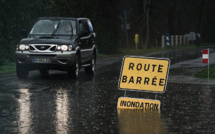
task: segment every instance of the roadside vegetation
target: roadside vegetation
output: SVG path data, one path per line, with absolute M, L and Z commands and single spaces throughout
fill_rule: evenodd
M 172 50 L 185 49 L 190 48 L 194 48 L 197 46 L 193 45 L 189 45 L 191 46 L 185 46 L 174 48 L 176 47 L 169 47 L 163 48 L 157 47 L 156 49 L 156 47 L 148 49 L 121 49 L 120 51 L 122 56 L 123 55 L 138 55 L 150 53 L 155 52 L 165 51 Z
M 196 73 L 196 77 L 201 78 L 208 78 L 208 68 L 207 68 L 205 69 L 204 69 L 200 72 L 197 74 Z M 209 67 L 209 78 L 211 79 L 215 79 L 215 64 L 211 65 Z
M 11 73 L 15 72 L 16 68 L 15 63 L 13 62 L 8 62 L 6 61 L 3 66 L 2 64 L 0 67 L 0 74 L 4 74 Z
M 120 49 L 118 53 L 116 54 L 105 54 L 99 53 L 98 55 L 98 59 L 107 58 L 113 56 L 131 55 L 143 55 L 148 53 L 164 51 L 172 50 L 185 49 L 191 48 L 195 48 L 197 47 L 194 43 L 193 45 L 178 47 L 177 48 L 173 47 L 159 48 L 160 47 L 155 48 L 145 49 Z M 14 71 L 16 70 L 15 63 L 12 61 L 5 60 L 1 66 L 0 64 L 0 74 L 4 74 L 16 72 Z M 214 44 L 201 44 L 202 47 L 207 46 L 214 46 Z M 215 73 L 215 70 L 214 71 Z

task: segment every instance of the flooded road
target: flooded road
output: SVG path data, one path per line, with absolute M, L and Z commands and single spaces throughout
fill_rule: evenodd
M 158 94 L 157 99 L 161 101 L 160 111 L 140 110 L 117 110 L 117 104 L 118 98 L 124 96 L 124 91 L 118 90 L 118 81 L 121 67 L 122 57 L 115 57 L 97 60 L 98 62 L 95 75 L 93 77 L 85 74 L 84 71 L 81 71 L 79 80 L 74 80 L 68 79 L 67 74 L 59 71 L 51 71 L 49 78 L 43 79 L 40 77 L 39 72 L 35 71 L 30 73 L 29 79 L 25 80 L 18 80 L 15 74 L 4 75 L 0 76 L 0 132 L 3 133 L 51 133 L 64 134 L 68 133 L 83 134 L 87 133 L 92 134 L 102 133 L 107 134 L 140 134 L 144 133 L 149 134 L 159 133 L 163 134 L 168 133 L 215 133 L 215 106 L 213 105 L 215 101 L 215 80 L 208 81 L 204 79 L 198 79 L 193 76 L 208 65 L 201 63 L 201 49 L 194 49 L 154 53 L 144 56 L 157 57 L 165 57 L 170 58 L 171 62 L 170 71 L 166 92 L 162 94 Z M 154 99 L 156 94 L 150 93 L 127 92 L 126 97 Z M 215 49 L 211 49 L 212 54 Z

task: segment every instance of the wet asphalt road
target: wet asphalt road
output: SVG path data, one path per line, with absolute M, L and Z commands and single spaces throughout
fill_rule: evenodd
M 122 58 L 123 57 L 115 57 L 98 60 L 97 65 L 96 72 L 93 77 L 85 74 L 82 69 L 79 80 L 72 80 L 68 78 L 65 72 L 55 71 L 51 71 L 49 78 L 43 79 L 40 77 L 39 72 L 35 71 L 30 73 L 29 79 L 25 80 L 18 80 L 15 74 L 4 75 L 0 76 L 0 134 L 15 133 L 32 133 L 39 134 L 43 133 L 52 134 L 56 133 L 61 134 L 71 133 L 76 134 L 98 134 L 102 133 L 107 134 L 140 134 L 144 133 L 148 134 L 183 133 L 215 133 L 215 100 L 215 81 L 211 80 L 208 84 L 206 80 L 193 78 L 195 74 L 202 69 L 207 67 L 200 64 L 193 67 L 187 65 L 194 65 L 197 58 L 201 63 L 202 48 L 194 49 L 154 53 L 146 55 L 152 57 L 166 57 L 171 59 L 171 67 L 166 92 L 158 95 L 157 99 L 161 101 L 161 111 L 135 110 L 117 110 L 117 104 L 118 98 L 124 96 L 124 91 L 117 90 Z M 154 99 L 155 94 L 149 93 L 127 92 L 127 97 Z M 215 50 L 212 47 L 211 54 Z

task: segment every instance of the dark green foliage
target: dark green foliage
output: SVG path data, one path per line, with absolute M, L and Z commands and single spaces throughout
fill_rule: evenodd
M 35 1 L 31 0 L 27 1 L 23 0 L 12 0 L 8 1 L 4 0 L 0 0 L 0 51 L 0 65 L 3 65 L 5 61 L 10 61 L 10 62 L 14 60 L 14 54 L 16 46 L 16 45 L 22 37 L 23 38 L 20 32 L 22 28 L 29 30 L 37 18 L 44 15 L 47 15 L 48 13 L 46 9 L 49 8 L 46 6 L 50 3 L 45 0 L 39 0 Z
M 208 78 L 208 68 L 203 69 L 201 72 L 200 71 L 197 75 L 196 73 L 196 77 L 203 78 Z M 210 79 L 214 79 L 215 77 L 215 64 L 211 65 L 210 64 L 209 70 L 210 68 L 209 75 Z
M 97 44 L 100 52 L 104 53 L 108 53 L 117 52 L 118 49 L 119 31 L 118 14 L 117 7 L 119 6 L 116 1 L 112 0 L 113 1 L 84 0 L 80 1 L 76 0 L 35 0 L 37 1 L 31 0 L 27 1 L 23 0 L 12 0 L 8 1 L 4 0 L 0 0 L 0 31 L 0 65 L 4 65 L 4 60 L 10 61 L 14 61 L 14 54 L 16 46 L 21 38 L 23 37 L 20 33 L 21 29 L 26 29 L 29 31 L 32 26 L 38 17 L 49 16 L 75 17 L 85 17 L 90 18 L 94 26 L 94 28 L 97 34 Z
M 118 44 L 120 29 L 119 16 L 118 18 L 119 12 L 118 10 L 119 2 L 112 0 L 107 1 L 95 0 L 82 0 L 81 2 L 78 0 L 63 0 L 59 1 L 57 0 L 53 0 L 55 4 L 55 9 L 59 16 L 81 17 L 86 17 L 91 19 L 89 20 L 91 20 L 97 35 L 97 45 L 100 53 L 114 53 L 118 51 Z
M 149 13 L 149 22 L 150 32 L 148 48 L 157 47 L 161 47 L 161 36 L 166 33 L 178 35 L 186 34 L 193 31 L 201 34 L 201 42 L 215 42 L 215 34 L 214 30 L 215 26 L 215 0 L 188 0 L 184 1 L 180 0 L 151 0 L 150 6 L 144 6 L 144 3 L 149 0 L 80 0 L 27 0 L 0 0 L 0 65 L 3 65 L 6 60 L 10 62 L 14 60 L 14 53 L 16 45 L 23 36 L 20 33 L 21 29 L 27 29 L 28 32 L 38 17 L 49 16 L 76 17 L 85 17 L 90 18 L 97 34 L 97 45 L 100 53 L 118 53 L 120 48 L 126 48 L 126 44 L 125 31 L 121 30 L 122 21 L 119 16 L 122 14 L 124 9 L 132 9 L 131 13 L 128 19 L 128 23 L 130 23 L 131 28 L 128 32 L 128 36 L 129 48 L 135 48 L 134 39 L 134 34 L 139 34 L 139 41 L 138 48 L 144 45 L 146 36 L 146 14 L 144 10 L 146 8 L 150 8 Z

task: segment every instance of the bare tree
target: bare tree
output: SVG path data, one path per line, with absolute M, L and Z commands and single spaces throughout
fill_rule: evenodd
M 146 15 L 146 31 L 145 42 L 142 47 L 142 48 L 147 49 L 149 40 L 150 28 L 149 22 L 149 18 L 150 6 L 151 0 L 143 0 L 143 3 L 144 15 Z

